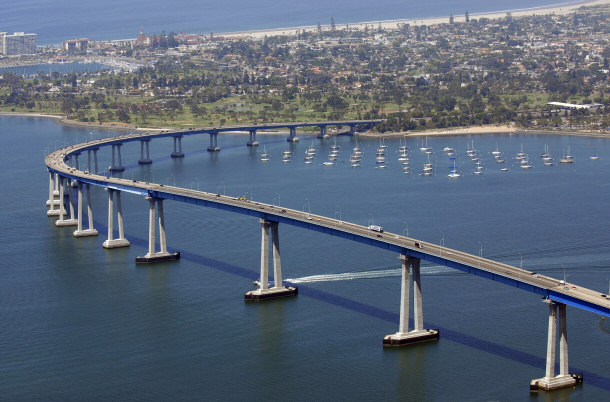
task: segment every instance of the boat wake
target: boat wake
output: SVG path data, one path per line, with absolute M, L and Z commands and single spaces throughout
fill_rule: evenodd
M 285 279 L 285 281 L 295 284 L 304 283 L 327 282 L 342 281 L 364 279 L 373 279 L 389 277 L 401 277 L 401 271 L 400 267 L 395 269 L 386 269 L 357 272 L 353 272 L 332 274 L 322 274 L 289 279 Z M 421 267 L 421 275 L 435 275 L 455 273 L 459 273 L 459 271 L 441 266 L 431 266 L 427 267 Z

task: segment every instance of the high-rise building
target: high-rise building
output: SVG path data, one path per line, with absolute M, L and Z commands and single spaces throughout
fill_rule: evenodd
M 5 32 L 0 32 L 0 56 L 9 56 L 25 54 L 31 54 L 36 53 L 36 43 L 37 35 L 31 33 L 27 34 L 23 32 L 17 32 L 11 35 Z

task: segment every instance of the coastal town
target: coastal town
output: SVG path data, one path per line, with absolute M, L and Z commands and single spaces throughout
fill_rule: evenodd
M 383 134 L 505 125 L 515 128 L 607 133 L 610 126 L 610 117 L 606 112 L 610 99 L 607 82 L 610 71 L 610 6 L 603 4 L 576 8 L 568 13 L 546 13 L 517 16 L 509 12 L 498 18 L 465 15 L 449 17 L 434 24 L 400 22 L 380 24 L 336 25 L 333 19 L 329 25 L 297 29 L 268 35 L 242 33 L 229 35 L 169 33 L 147 35 L 143 30 L 132 40 L 97 42 L 81 39 L 66 40 L 61 47 L 40 48 L 36 54 L 0 59 L 0 65 L 39 64 L 50 62 L 102 63 L 113 67 L 96 73 L 40 73 L 26 77 L 6 71 L 0 74 L 0 112 L 57 114 L 85 124 L 120 124 L 132 127 L 186 127 L 219 126 L 244 122 L 303 121 L 350 119 L 386 119 L 374 129 Z

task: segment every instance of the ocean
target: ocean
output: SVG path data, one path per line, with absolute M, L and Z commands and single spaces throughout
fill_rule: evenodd
M 3 4 L 0 20 L 0 31 L 37 33 L 38 45 L 59 44 L 65 40 L 86 37 L 93 40 L 136 38 L 141 28 L 148 35 L 175 32 L 199 33 L 224 32 L 303 26 L 329 25 L 332 17 L 338 25 L 371 21 L 463 15 L 467 11 L 473 16 L 478 13 L 534 8 L 552 5 L 573 4 L 578 1 L 546 0 L 513 0 L 510 4 L 479 0 L 438 0 L 430 2 L 421 2 L 398 0 L 383 0 L 372 5 L 369 0 L 341 0 L 329 2 L 322 0 L 295 1 L 291 0 L 232 0 L 220 2 L 212 0 L 139 0 L 125 1 L 115 0 L 99 1 L 65 0 L 59 1 L 37 0 L 25 0 Z
M 258 278 L 260 255 L 260 226 L 255 218 L 168 201 L 164 204 L 169 249 L 183 253 L 179 262 L 136 267 L 134 258 L 147 250 L 148 202 L 136 195 L 122 195 L 128 249 L 105 250 L 107 193 L 93 188 L 93 216 L 99 237 L 74 239 L 71 228 L 57 228 L 46 214 L 48 179 L 43 160 L 46 153 L 60 146 L 121 133 L 62 126 L 49 119 L 0 116 L 0 163 L 5 187 L 0 202 L 0 323 L 0 401 L 143 400 L 491 400 L 607 400 L 610 396 L 609 336 L 599 328 L 600 316 L 568 307 L 570 370 L 584 373 L 584 385 L 550 394 L 529 395 L 529 380 L 544 376 L 548 309 L 535 294 L 426 263 L 422 268 L 423 309 L 426 328 L 440 328 L 440 341 L 399 350 L 383 350 L 381 338 L 398 330 L 400 287 L 398 255 L 334 237 L 280 225 L 283 276 L 299 285 L 298 297 L 259 304 L 244 303 L 243 295 Z M 124 177 L 240 196 L 364 224 L 372 222 L 394 232 L 484 256 L 607 293 L 610 274 L 610 230 L 608 226 L 610 143 L 607 139 L 548 135 L 499 134 L 428 137 L 434 174 L 427 178 L 419 173 L 428 156 L 419 150 L 422 138 L 407 138 L 412 173 L 404 174 L 397 152 L 401 139 L 387 139 L 387 169 L 376 168 L 375 151 L 380 142 L 372 139 L 357 140 L 364 154 L 362 165 L 354 169 L 348 161 L 355 138 L 339 136 L 340 158 L 334 166 L 324 166 L 334 141 L 305 137 L 291 147 L 281 135 L 257 135 L 261 147 L 248 149 L 244 135 L 220 135 L 220 153 L 206 153 L 207 136 L 184 137 L 184 159 L 170 159 L 171 140 L 151 141 L 152 165 L 138 166 L 139 143 L 123 146 Z M 569 148 L 575 163 L 544 166 L 539 155 L 547 145 L 557 161 Z M 468 148 L 476 148 L 485 173 L 474 176 L 475 163 L 465 156 Z M 532 169 L 520 169 L 513 156 L 522 149 L 528 153 Z M 310 145 L 318 149 L 313 165 L 305 165 L 303 156 Z M 106 148 L 99 151 L 100 167 L 110 166 L 111 153 Z M 293 149 L 292 163 L 280 162 L 284 150 Z M 491 151 L 503 151 L 504 164 L 495 163 Z M 455 161 L 441 151 L 445 146 L 456 148 Z M 453 160 L 461 178 L 447 178 Z M 259 160 L 264 149 L 271 155 L 269 162 Z

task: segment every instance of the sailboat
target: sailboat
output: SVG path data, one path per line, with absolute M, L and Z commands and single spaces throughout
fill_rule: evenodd
M 448 175 L 449 178 L 455 178 L 460 177 L 460 174 L 458 174 L 456 168 L 455 163 L 450 166 L 451 168 L 450 172 Z
M 264 151 L 261 155 L 261 159 L 259 160 L 266 162 L 264 161 L 269 161 L 269 154 L 267 152 L 265 147 L 264 146 Z
M 426 152 L 424 151 L 429 151 L 430 149 L 427 144 L 427 135 L 425 138 L 425 146 L 424 144 L 424 140 L 422 140 L 422 147 L 421 145 L 420 150 Z
M 476 171 L 475 169 L 474 174 L 478 175 L 483 173 L 483 167 L 481 162 L 479 161 L 477 161 L 476 164 Z
M 334 145 L 332 145 L 331 144 L 330 149 L 334 151 L 334 150 L 338 150 L 340 148 L 336 143 L 336 136 L 334 136 Z
M 494 151 L 492 151 L 492 155 L 494 155 L 494 157 L 498 157 L 502 154 L 501 153 L 498 148 L 498 144 L 496 144 L 496 150 Z
M 403 142 L 404 137 L 403 135 L 403 139 L 400 140 L 399 153 L 406 153 L 408 148 L 406 144 L 406 139 L 404 145 Z
M 570 153 L 570 147 L 568 147 L 568 149 L 567 154 L 564 154 L 564 157 L 559 160 L 560 163 L 573 163 L 573 157 Z
M 526 155 L 523 150 L 523 144 L 521 144 L 521 150 L 518 154 L 517 152 L 516 159 L 519 160 L 524 160 Z
M 430 159 L 428 155 L 428 162 L 424 164 L 423 172 L 422 173 L 423 175 L 428 176 L 432 174 L 432 164 L 430 163 Z
M 474 140 L 472 140 L 472 147 L 471 149 L 470 144 L 467 144 L 467 150 L 466 152 L 468 157 L 472 157 L 470 158 L 476 157 L 476 152 L 477 152 L 475 148 L 474 147 Z

